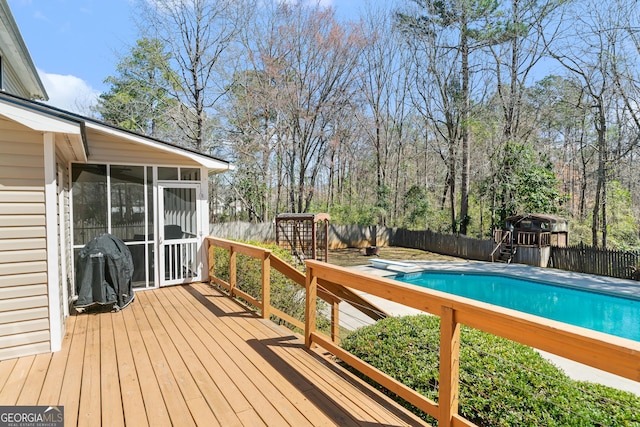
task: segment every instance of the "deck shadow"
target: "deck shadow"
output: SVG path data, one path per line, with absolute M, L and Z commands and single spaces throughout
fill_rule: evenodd
M 337 414 L 349 414 L 353 417 L 351 408 L 344 407 L 342 402 L 337 401 L 324 392 L 295 367 L 280 356 L 270 347 L 291 348 L 300 349 L 313 357 L 316 363 L 319 363 L 353 387 L 360 393 L 366 396 L 407 425 L 416 425 L 417 420 L 400 408 L 390 406 L 389 401 L 360 380 L 345 371 L 334 363 L 329 362 L 316 353 L 307 349 L 297 336 L 291 335 L 276 338 L 260 339 L 252 339 L 247 342 L 259 355 L 279 372 L 295 387 L 307 396 L 313 404 L 335 422 L 341 425 L 376 426 L 389 426 L 389 423 L 379 423 L 351 418 L 346 420 Z M 422 421 L 422 425 L 429 425 Z

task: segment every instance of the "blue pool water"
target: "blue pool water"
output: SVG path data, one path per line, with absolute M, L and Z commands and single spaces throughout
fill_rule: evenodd
M 396 275 L 394 279 L 400 281 L 512 309 L 630 339 L 640 342 L 640 300 L 552 285 L 534 281 L 496 275 L 422 272 Z

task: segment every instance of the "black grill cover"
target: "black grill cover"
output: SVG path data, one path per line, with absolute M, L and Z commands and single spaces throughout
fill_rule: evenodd
M 76 264 L 76 290 L 78 298 L 74 304 L 76 308 L 85 308 L 95 305 L 113 305 L 113 309 L 118 310 L 127 306 L 135 297 L 132 289 L 133 261 L 130 250 L 123 241 L 107 233 L 104 233 L 92 240 L 79 252 Z

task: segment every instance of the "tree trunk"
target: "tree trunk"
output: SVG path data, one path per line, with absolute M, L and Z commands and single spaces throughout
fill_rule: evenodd
M 605 187 L 606 183 L 606 159 L 607 155 L 606 142 L 606 130 L 607 130 L 605 113 L 602 98 L 597 99 L 597 107 L 598 121 L 596 125 L 596 129 L 598 137 L 598 162 L 597 183 L 593 210 L 592 229 L 592 246 L 598 247 L 598 240 L 599 228 L 602 227 L 602 247 L 606 249 L 606 199 L 606 191 Z M 599 217 L 602 211 L 602 224 Z
M 450 205 L 451 210 L 450 214 L 451 222 L 451 233 L 457 233 L 456 210 L 456 191 L 455 187 L 456 183 L 455 179 L 456 175 L 456 160 L 455 139 L 449 141 L 449 167 L 448 182 Z
M 469 49 L 467 36 L 466 17 L 463 16 L 462 21 L 461 36 L 462 70 L 462 93 L 463 103 L 461 115 L 462 117 L 462 124 L 461 128 L 462 136 L 462 157 L 461 186 L 460 215 L 460 234 L 466 235 L 468 225 L 470 220 L 468 211 L 469 197 L 470 173 L 469 130 L 470 112 L 469 73 Z

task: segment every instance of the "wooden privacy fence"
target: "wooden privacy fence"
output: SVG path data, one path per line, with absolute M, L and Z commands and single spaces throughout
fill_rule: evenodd
M 582 244 L 565 248 L 551 247 L 551 257 L 549 263 L 549 267 L 570 271 L 613 277 L 627 279 L 638 279 L 637 270 L 640 266 L 640 253 L 629 251 L 617 251 L 599 248 L 595 248 Z
M 392 246 L 404 247 L 423 250 L 468 259 L 486 261 L 490 260 L 490 255 L 494 249 L 494 245 L 493 241 L 489 239 L 483 240 L 465 236 L 441 233 L 429 230 L 419 230 L 393 229 L 389 243 Z
M 269 307 L 268 293 L 270 277 L 268 272 L 271 266 L 283 272 L 289 272 L 298 284 L 304 277 L 305 295 L 305 322 L 292 324 L 302 326 L 305 332 L 305 344 L 309 347 L 318 345 L 381 385 L 438 420 L 438 426 L 474 426 L 472 422 L 458 414 L 460 333 L 462 324 L 542 350 L 636 381 L 640 381 L 640 343 L 484 303 L 386 279 L 312 260 L 306 262 L 306 274 L 292 272 L 293 268 L 273 257 L 268 250 L 225 240 L 208 237 L 208 245 L 230 251 L 229 283 L 216 276 L 213 259 L 211 258 L 210 281 L 226 288 L 233 294 L 243 295 L 234 290 L 236 262 L 233 253 L 242 253 L 262 260 L 263 271 L 261 280 L 263 291 L 262 302 L 247 296 L 261 310 L 264 318 L 269 313 L 283 315 Z M 335 305 L 331 315 L 333 336 L 339 320 L 337 306 L 341 300 L 351 301 L 351 295 L 360 295 L 351 290 L 360 291 L 438 316 L 441 320 L 440 340 L 438 402 L 429 399 L 339 347 L 334 337 L 328 337 L 317 330 L 317 298 L 330 299 Z M 338 297 L 332 290 L 344 289 L 344 297 Z
M 430 230 L 410 230 L 399 228 L 394 228 L 352 225 L 348 226 L 329 225 L 329 245 L 331 249 L 347 247 L 364 247 L 375 242 L 380 246 L 393 246 L 417 249 L 473 260 L 490 261 L 492 253 L 496 247 L 493 239 L 480 239 L 447 233 L 441 233 Z M 519 233 L 515 243 L 528 246 L 520 246 L 516 252 L 513 262 L 542 267 L 551 267 L 564 270 L 621 278 L 639 278 L 633 276 L 636 267 L 640 267 L 640 253 L 608 250 L 590 247 L 582 244 L 575 246 L 562 248 L 545 246 L 551 242 L 550 233 Z M 228 223 L 211 225 L 212 234 L 222 237 L 269 242 L 275 241 L 275 234 L 271 237 L 273 224 Z
M 371 245 L 376 245 L 385 246 L 389 245 L 389 238 L 394 229 L 390 228 L 377 226 L 347 225 L 337 225 L 329 223 L 328 248 L 333 249 L 352 247 L 365 247 Z M 235 239 L 245 241 L 257 241 L 267 243 L 276 243 L 276 238 L 275 223 L 260 223 L 256 224 L 244 222 L 229 222 L 227 223 L 214 223 L 210 224 L 210 235 L 227 239 Z

